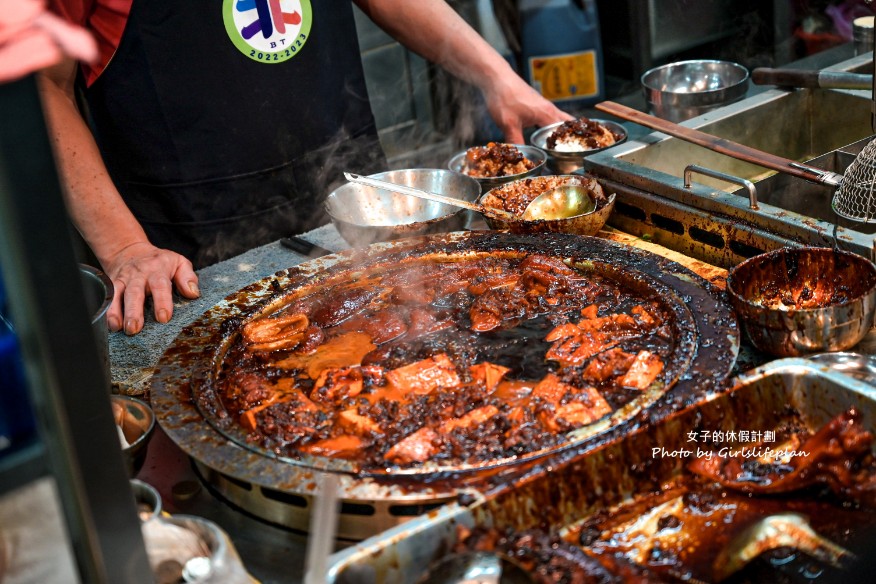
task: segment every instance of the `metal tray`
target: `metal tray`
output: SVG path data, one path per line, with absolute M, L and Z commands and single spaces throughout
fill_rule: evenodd
M 556 457 L 513 484 L 503 486 L 473 501 L 453 503 L 337 553 L 331 557 L 327 581 L 331 583 L 415 583 L 430 563 L 445 554 L 456 543 L 458 525 L 524 529 L 536 527 L 559 529 L 603 509 L 622 503 L 637 494 L 656 490 L 680 474 L 687 460 L 678 457 L 652 458 L 651 447 L 662 446 L 668 450 L 689 447 L 688 432 L 710 430 L 772 429 L 791 417 L 813 429 L 822 426 L 838 414 L 854 406 L 861 411 L 865 427 L 876 430 L 876 387 L 805 359 L 792 358 L 774 361 L 737 377 L 731 391 L 712 395 L 651 427 L 644 427 L 620 439 L 573 458 Z

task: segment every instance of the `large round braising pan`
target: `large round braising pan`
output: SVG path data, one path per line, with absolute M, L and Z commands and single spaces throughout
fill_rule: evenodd
M 662 418 L 722 387 L 738 354 L 739 336 L 734 316 L 707 282 L 680 265 L 647 252 L 597 238 L 562 234 L 524 235 L 490 232 L 466 232 L 423 237 L 382 244 L 308 261 L 253 284 L 226 298 L 183 330 L 158 363 L 152 382 L 152 404 L 162 428 L 184 451 L 202 465 L 231 478 L 287 493 L 313 494 L 318 470 L 341 474 L 340 495 L 343 500 L 378 500 L 415 501 L 430 497 L 453 496 L 470 487 L 487 488 L 489 480 L 505 470 L 549 461 L 552 455 L 577 449 L 583 451 L 618 436 L 632 426 Z M 473 254 L 548 254 L 570 261 L 584 271 L 590 270 L 663 300 L 675 319 L 677 358 L 667 366 L 672 381 L 658 392 L 644 392 L 633 407 L 623 407 L 604 420 L 574 432 L 557 448 L 529 453 L 513 459 L 494 460 L 490 464 L 451 468 L 427 465 L 412 469 L 361 473 L 344 461 L 307 455 L 285 459 L 250 444 L 237 424 L 224 412 L 212 392 L 211 379 L 242 321 L 278 309 L 311 288 L 369 267 L 436 256 L 462 257 Z

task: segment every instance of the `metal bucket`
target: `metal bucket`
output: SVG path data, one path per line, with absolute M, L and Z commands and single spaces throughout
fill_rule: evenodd
M 87 307 L 91 316 L 91 323 L 102 367 L 105 373 L 108 389 L 111 381 L 108 342 L 108 332 L 106 314 L 112 302 L 114 295 L 114 288 L 111 280 L 105 273 L 91 266 L 84 264 L 79 264 Z

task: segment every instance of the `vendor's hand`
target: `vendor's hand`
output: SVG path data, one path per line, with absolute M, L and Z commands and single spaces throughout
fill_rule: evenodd
M 505 137 L 506 143 L 523 144 L 523 128 L 535 126 L 542 127 L 554 123 L 574 119 L 572 115 L 562 111 L 516 75 L 498 81 L 484 89 L 484 94 L 489 113 Z
M 144 322 L 144 305 L 147 295 L 152 295 L 155 320 L 161 323 L 169 322 L 173 312 L 172 285 L 186 298 L 193 299 L 199 297 L 198 279 L 189 260 L 173 251 L 158 248 L 145 241 L 126 246 L 114 256 L 102 263 L 114 286 L 114 298 L 107 315 L 108 328 L 112 331 L 124 330 L 127 335 L 134 335 L 142 330 Z

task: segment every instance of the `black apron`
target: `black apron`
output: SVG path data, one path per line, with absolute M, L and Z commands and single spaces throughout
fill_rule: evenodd
M 121 42 L 107 68 L 85 93 L 96 139 L 114 182 L 154 245 L 178 251 L 200 268 L 287 235 L 304 231 L 327 222 L 322 201 L 333 186 L 342 182 L 344 169 L 366 174 L 386 169 L 367 95 L 350 0 L 135 0 Z

